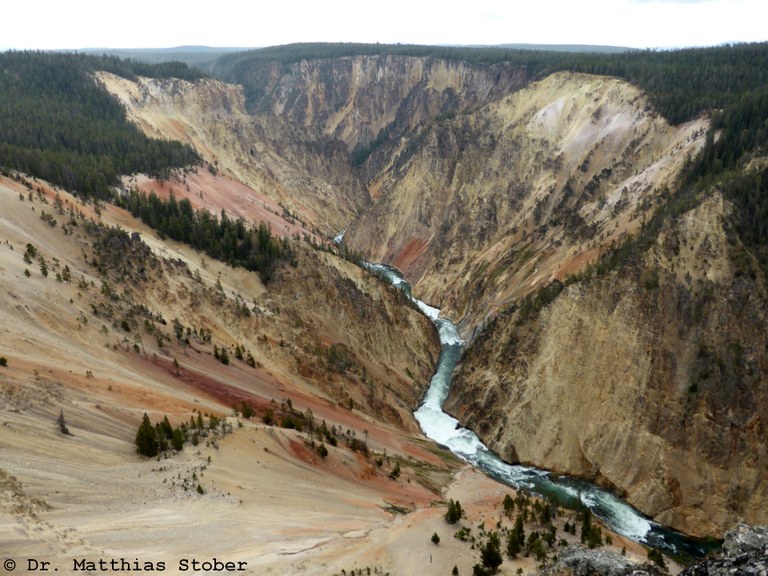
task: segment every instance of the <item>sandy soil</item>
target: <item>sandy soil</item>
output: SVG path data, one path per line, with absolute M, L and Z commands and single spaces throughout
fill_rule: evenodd
M 75 573 L 74 560 L 122 559 L 166 564 L 166 573 L 181 572 L 177 564 L 182 557 L 246 562 L 248 574 L 285 573 L 285 568 L 322 554 L 339 559 L 369 545 L 362 535 L 386 528 L 401 516 L 392 510 L 413 510 L 429 506 L 450 477 L 453 459 L 426 441 L 358 412 L 340 408 L 273 361 L 255 370 L 236 365 L 225 368 L 192 349 L 179 357 L 182 370 L 176 375 L 170 358 L 152 351 L 138 353 L 110 326 L 101 326 L 91 313 L 90 303 L 101 281 L 84 262 L 82 237 L 61 233 L 69 218 L 56 213 L 52 203 L 57 192 L 32 180 L 32 201 L 27 186 L 5 179 L 0 182 L 0 274 L 3 322 L 0 331 L 0 353 L 9 364 L 0 371 L 0 557 L 14 559 L 23 574 L 32 559 L 49 562 L 62 574 Z M 366 437 L 371 449 L 402 462 L 403 474 L 396 482 L 387 478 L 387 472 L 344 446 L 331 447 L 325 461 L 305 445 L 306 435 L 246 421 L 241 429 L 232 417 L 233 434 L 162 460 L 138 457 L 132 442 L 143 411 L 156 422 L 166 413 L 174 425 L 187 420 L 197 411 L 231 415 L 233 399 L 245 399 L 261 407 L 274 399 L 290 398 L 299 410 L 312 409 L 316 418 Z M 101 220 L 137 231 L 158 254 L 180 259 L 201 272 L 207 283 L 220 279 L 227 294 L 246 292 L 250 297 L 265 291 L 255 275 L 221 266 L 180 245 L 164 243 L 122 211 L 105 206 Z M 154 292 L 146 294 L 148 304 L 170 318 L 180 313 L 172 295 L 163 300 Z M 49 265 L 49 277 L 42 277 L 37 260 L 27 264 L 22 258 L 27 243 L 33 244 Z M 94 209 L 59 191 L 63 204 L 96 219 Z M 62 410 L 71 436 L 60 434 L 55 422 Z M 57 282 L 54 277 L 68 265 L 73 282 Z M 44 211 L 58 220 L 54 228 L 39 217 Z

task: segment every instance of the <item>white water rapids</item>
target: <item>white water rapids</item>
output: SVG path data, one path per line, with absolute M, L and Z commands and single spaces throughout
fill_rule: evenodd
M 410 287 L 397 270 L 387 265 L 366 263 L 364 267 L 404 291 L 414 304 L 433 321 L 439 332 L 441 352 L 436 369 L 422 403 L 414 414 L 426 436 L 445 446 L 462 459 L 479 468 L 498 481 L 543 497 L 551 498 L 568 507 L 575 507 L 581 502 L 615 531 L 631 539 L 673 554 L 700 557 L 707 551 L 701 542 L 651 521 L 618 497 L 584 480 L 556 475 L 536 468 L 508 464 L 486 447 L 474 432 L 461 426 L 457 419 L 445 413 L 442 408 L 450 390 L 453 372 L 464 344 L 455 325 L 449 320 L 439 317 L 441 311 L 413 297 Z

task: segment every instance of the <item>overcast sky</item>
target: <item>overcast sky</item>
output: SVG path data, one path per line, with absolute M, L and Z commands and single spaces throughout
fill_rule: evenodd
M 768 41 L 768 2 L 764 0 L 466 0 L 462 2 L 447 0 L 385 0 L 374 2 L 339 0 L 183 0 L 132 0 L 117 3 L 100 0 L 7 0 L 2 7 L 3 26 L 0 49 L 75 49 L 89 47 L 135 48 L 190 45 L 255 47 L 310 41 L 436 44 L 477 44 L 532 43 L 613 45 L 640 48 L 657 48 L 716 45 L 726 42 Z

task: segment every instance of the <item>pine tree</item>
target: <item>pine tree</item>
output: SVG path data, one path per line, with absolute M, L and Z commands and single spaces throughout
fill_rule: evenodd
M 241 413 L 244 419 L 250 419 L 254 416 L 255 412 L 252 406 L 248 402 L 243 401 L 241 405 Z
M 450 524 L 454 524 L 460 520 L 463 514 L 460 502 L 457 500 L 449 499 L 448 509 L 445 515 L 445 520 Z
M 490 532 L 488 542 L 481 548 L 481 559 L 484 567 L 492 574 L 496 572 L 503 561 L 503 558 L 500 551 L 500 539 L 497 532 Z
M 158 453 L 158 442 L 157 435 L 148 415 L 144 413 L 143 418 L 136 435 L 135 444 L 136 444 L 138 453 L 148 457 L 155 457 Z
M 327 447 L 323 444 L 325 443 L 320 443 L 317 448 L 316 450 L 319 456 L 324 459 L 328 456 L 329 451 L 328 453 Z
M 503 505 L 504 511 L 508 518 L 511 518 L 512 514 L 514 510 L 514 499 L 509 495 L 511 494 L 506 494 L 503 501 Z
M 177 451 L 182 451 L 185 439 L 185 434 L 179 427 L 173 430 L 171 442 L 172 447 Z
M 167 415 L 165 415 L 163 420 L 161 424 L 161 428 L 164 435 L 166 439 L 172 439 L 174 431 L 168 419 Z
M 522 550 L 518 535 L 517 528 L 513 528 L 507 535 L 506 550 L 507 554 L 510 558 L 515 559 Z

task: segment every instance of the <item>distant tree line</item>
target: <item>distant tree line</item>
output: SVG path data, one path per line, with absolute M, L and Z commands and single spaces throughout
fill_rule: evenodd
M 200 158 L 192 148 L 181 143 L 148 138 L 134 125 L 127 120 L 124 107 L 94 79 L 93 72 L 103 70 L 134 80 L 137 76 L 197 78 L 202 74 L 179 63 L 151 65 L 106 56 L 101 57 L 78 54 L 10 51 L 0 54 L 0 168 L 17 170 L 47 180 L 54 184 L 87 197 L 112 199 L 111 187 L 119 183 L 119 175 L 142 172 L 158 176 L 166 175 L 171 168 L 200 164 Z
M 724 108 L 737 104 L 746 94 L 764 92 L 768 89 L 768 43 L 748 43 L 706 48 L 695 48 L 676 50 L 638 51 L 615 54 L 600 54 L 570 53 L 554 55 L 553 62 L 540 70 L 539 74 L 560 70 L 567 70 L 611 76 L 627 80 L 649 94 L 656 110 L 675 125 L 695 117 L 702 112 Z
M 293 260 L 293 254 L 288 240 L 275 237 L 266 223 L 262 222 L 257 226 L 249 226 L 242 218 L 232 219 L 222 210 L 219 218 L 206 210 L 195 210 L 188 199 L 177 200 L 172 193 L 167 201 L 153 193 L 147 194 L 133 191 L 119 199 L 118 203 L 164 236 L 188 244 L 214 258 L 235 266 L 258 272 L 265 283 L 271 280 L 276 263 L 282 259 Z
M 226 80 L 244 85 L 246 96 L 253 98 L 263 94 L 260 84 L 268 77 L 260 72 L 275 62 L 286 65 L 306 60 L 337 58 L 355 56 L 403 56 L 435 58 L 481 65 L 506 63 L 526 69 L 530 79 L 542 78 L 554 72 L 564 70 L 612 76 L 629 81 L 648 93 L 656 109 L 673 124 L 683 123 L 704 111 L 725 108 L 737 102 L 745 93 L 767 90 L 768 84 L 768 43 L 754 43 L 676 50 L 652 50 L 611 53 L 511 49 L 498 47 L 462 47 L 341 43 L 299 43 L 225 55 L 217 61 L 215 72 Z

